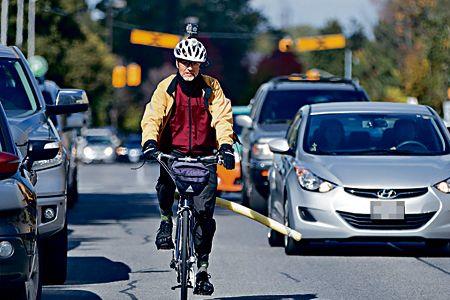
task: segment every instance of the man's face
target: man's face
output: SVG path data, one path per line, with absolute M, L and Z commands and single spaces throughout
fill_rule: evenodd
M 191 81 L 199 74 L 200 64 L 199 62 L 193 62 L 185 60 L 179 59 L 177 61 L 177 65 L 178 71 L 184 80 L 189 81 Z

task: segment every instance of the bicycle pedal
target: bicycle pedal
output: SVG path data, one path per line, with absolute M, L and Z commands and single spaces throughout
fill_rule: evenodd
M 175 290 L 182 287 L 181 285 L 179 285 L 171 287 L 172 290 Z M 187 288 L 191 288 L 192 290 L 193 286 L 191 285 L 187 285 Z
M 176 269 L 176 262 L 173 258 L 170 263 L 170 268 L 175 269 Z

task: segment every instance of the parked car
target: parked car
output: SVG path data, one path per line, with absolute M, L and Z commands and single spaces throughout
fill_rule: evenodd
M 217 190 L 220 192 L 241 192 L 242 190 L 241 160 L 242 152 L 242 146 L 238 143 L 233 144 L 235 159 L 235 167 L 233 170 L 229 170 L 225 169 L 222 165 L 217 165 L 218 185 Z M 237 134 L 239 138 L 242 131 L 242 127 L 236 123 L 236 117 L 239 115 L 249 115 L 250 111 L 250 106 L 232 106 L 233 116 L 233 131 Z
M 80 158 L 83 163 L 87 164 L 95 162 L 106 163 L 113 163 L 116 159 L 115 148 L 120 144 L 120 140 L 108 130 L 96 128 L 88 129 L 83 132 L 82 139 L 79 146 L 80 150 L 79 154 Z
M 66 277 L 67 267 L 67 224 L 66 220 L 67 200 L 67 177 L 69 165 L 69 160 L 66 151 L 62 145 L 60 136 L 50 117 L 56 115 L 80 112 L 88 109 L 88 100 L 85 92 L 81 90 L 69 89 L 59 90 L 55 105 L 46 104 L 36 81 L 22 52 L 16 47 L 0 46 L 0 102 L 2 103 L 9 121 L 14 140 L 22 154 L 26 156 L 28 140 L 33 139 L 49 139 L 58 143 L 59 147 L 58 154 L 52 159 L 34 162 L 33 167 L 38 174 L 39 179 L 36 185 L 37 196 L 39 233 L 41 241 L 40 245 L 41 263 L 45 265 L 42 276 L 44 283 L 63 283 Z
M 119 162 L 128 162 L 135 163 L 141 161 L 143 157 L 141 142 L 141 137 L 138 135 L 129 135 L 122 144 L 115 149 L 116 155 L 116 160 Z
M 68 156 L 69 162 L 67 177 L 67 202 L 69 207 L 73 206 L 78 199 L 78 161 L 77 154 L 78 150 L 77 148 L 80 129 L 86 126 L 87 118 L 86 113 L 74 113 L 76 114 L 64 115 L 55 115 L 50 117 L 60 136 L 64 147 Z M 46 104 L 55 105 L 58 93 L 61 88 L 54 82 L 49 80 L 42 80 L 42 78 L 37 78 L 39 86 L 43 95 Z
M 36 173 L 32 171 L 32 162 L 41 159 L 51 159 L 58 154 L 59 144 L 52 141 L 30 141 L 27 154 L 24 159 L 16 146 L 12 137 L 3 108 L 0 102 L 0 193 L 1 197 L 0 206 L 0 293 L 4 299 L 40 299 L 42 288 L 42 283 L 39 264 L 38 229 L 38 221 L 37 198 L 34 187 L 37 178 Z
M 263 213 L 267 212 L 267 199 L 269 192 L 268 171 L 272 163 L 273 154 L 269 151 L 268 142 L 272 139 L 285 136 L 288 127 L 298 109 L 305 105 L 315 103 L 351 101 L 368 101 L 368 97 L 365 91 L 354 81 L 334 77 L 320 78 L 310 78 L 302 75 L 292 74 L 294 75 L 277 77 L 264 84 L 260 87 L 251 101 L 252 105 L 250 116 L 241 115 L 236 118 L 236 122 L 243 127 L 242 134 L 242 142 L 243 146 L 242 163 L 243 190 L 242 195 L 244 204 Z
M 284 239 L 285 252 L 289 255 L 305 249 L 310 241 L 359 239 L 392 240 L 424 240 L 427 246 L 435 248 L 446 247 L 450 239 L 450 139 L 444 124 L 434 110 L 426 106 L 392 103 L 335 103 L 308 105 L 300 110 L 289 130 L 286 139 L 272 140 L 269 144 L 271 151 L 275 153 L 273 166 L 270 170 L 270 184 L 269 213 L 270 217 L 300 231 L 303 238 L 299 243 L 290 238 Z M 275 246 L 284 240 L 281 236 L 271 230 L 268 243 Z

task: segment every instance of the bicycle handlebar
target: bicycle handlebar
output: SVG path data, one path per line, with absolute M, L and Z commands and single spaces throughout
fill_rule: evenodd
M 190 156 L 184 157 L 179 157 L 168 154 L 165 154 L 161 152 L 157 152 L 156 158 L 159 162 L 162 158 L 167 158 L 175 161 L 188 162 L 200 162 L 205 163 L 222 164 L 223 161 L 220 155 L 215 155 L 199 157 L 188 157 Z

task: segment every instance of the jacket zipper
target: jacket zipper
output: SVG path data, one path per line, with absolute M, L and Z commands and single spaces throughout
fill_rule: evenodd
M 191 106 L 191 97 L 188 97 L 188 104 L 189 122 L 189 153 L 191 153 L 192 149 L 192 123 Z

